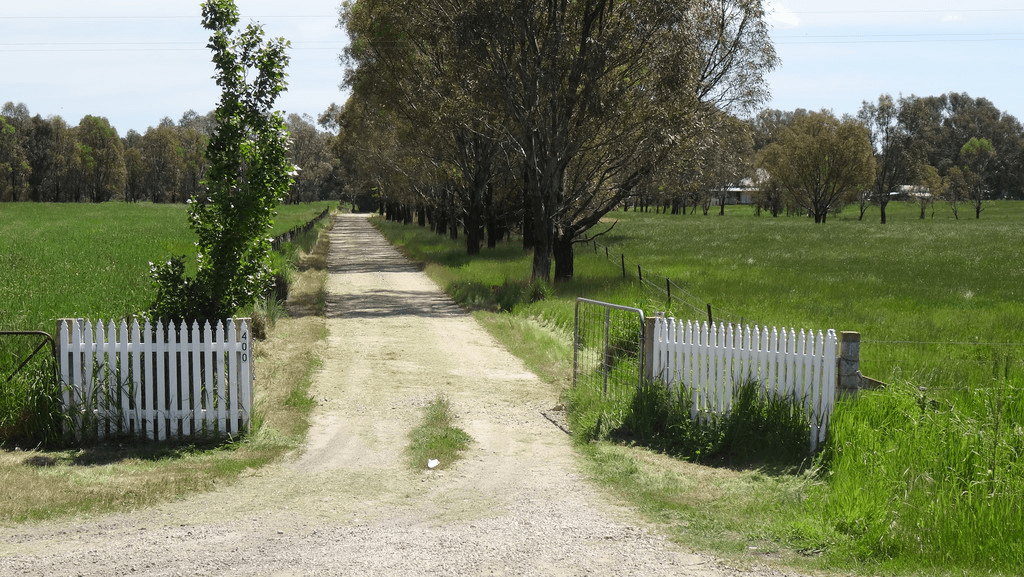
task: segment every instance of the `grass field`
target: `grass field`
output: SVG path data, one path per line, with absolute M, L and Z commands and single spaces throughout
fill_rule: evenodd
M 0 497 L 0 524 L 64 516 L 134 510 L 232 483 L 240 476 L 278 458 L 303 442 L 315 401 L 308 396 L 315 370 L 319 367 L 319 351 L 326 332 L 323 310 L 328 244 L 326 234 L 317 239 L 298 239 L 298 243 L 308 242 L 294 256 L 299 264 L 289 296 L 289 310 L 294 317 L 280 317 L 268 330 L 267 338 L 254 345 L 254 357 L 257 366 L 252 433 L 217 444 L 151 443 L 122 438 L 110 443 L 88 443 L 70 448 L 41 446 L 0 438 L 0 479 L 4 479 L 4 490 Z M 8 414 L 9 405 L 23 402 L 16 388 L 22 379 L 21 373 L 12 382 L 0 372 L 0 433 L 9 431 L 6 427 L 25 415 L 19 411 Z M 284 231 L 318 213 L 322 208 L 298 207 L 289 224 L 279 223 Z M 162 222 L 157 216 L 164 213 L 176 222 L 185 212 L 158 207 L 144 214 L 157 226 Z M 96 207 L 83 205 L 66 213 L 76 215 L 105 216 Z M 124 215 L 121 205 L 110 204 L 107 215 Z M 100 289 L 112 294 L 119 290 L 115 284 Z M 0 342 L 0 352 L 6 352 L 7 343 Z M 99 218 L 95 225 L 103 231 Z
M 802 217 L 753 217 L 750 207 L 728 207 L 726 216 L 678 216 L 617 212 L 606 216 L 616 226 L 595 245 L 578 245 L 575 280 L 546 290 L 547 299 L 529 303 L 530 255 L 514 242 L 470 260 L 461 245 L 415 227 L 378 223 L 413 258 L 428 262 L 426 271 L 466 307 L 492 311 L 511 310 L 513 315 L 484 313 L 477 315 L 522 355 L 543 360 L 547 350 L 526 351 L 523 343 L 571 337 L 573 298 L 580 296 L 703 320 L 711 303 L 716 320 L 819 329 L 853 330 L 862 333 L 862 371 L 891 385 L 837 407 L 828 447 L 811 469 L 799 475 L 721 474 L 709 504 L 679 489 L 678 468 L 639 450 L 601 444 L 585 446 L 594 476 L 666 524 L 679 539 L 755 562 L 764 553 L 802 566 L 869 574 L 1018 575 L 1024 568 L 1024 411 L 1024 203 L 992 203 L 979 219 L 954 220 L 946 207 L 936 205 L 935 216 L 920 221 L 917 206 L 890 204 L 888 225 L 880 225 L 876 208 L 860 221 L 852 209 L 822 226 Z M 564 382 L 569 363 L 534 359 L 530 366 L 558 368 L 548 376 Z M 676 285 L 671 306 L 663 289 L 666 277 Z M 647 282 L 639 283 L 637 265 Z
M 725 217 L 678 216 L 658 218 L 648 214 L 615 213 L 608 216 L 619 220 L 612 232 L 598 240 L 609 248 L 616 263 L 624 253 L 629 275 L 635 280 L 637 263 L 660 288 L 666 276 L 694 296 L 675 303 L 672 312 L 679 318 L 706 318 L 706 304 L 727 321 L 775 326 L 856 331 L 862 334 L 862 372 L 881 380 L 939 376 L 949 385 L 990 376 L 994 357 L 1008 358 L 1019 368 L 1024 357 L 1024 203 L 998 203 L 985 210 L 981 220 L 953 220 L 938 207 L 935 219 L 917 220 L 916 206 L 892 205 L 889 225 L 880 225 L 874 212 L 858 222 L 854 210 L 819 227 L 803 218 L 753 218 L 748 207 L 730 207 Z M 653 303 L 664 310 L 664 299 Z
M 93 204 L 1 203 L 0 208 L 0 330 L 39 330 L 53 332 L 58 317 L 119 318 L 146 310 L 154 295 L 149 274 L 149 262 L 162 260 L 174 255 L 193 255 L 195 237 L 188 225 L 185 205 L 111 203 Z M 331 204 L 325 203 L 280 206 L 271 237 L 306 222 Z

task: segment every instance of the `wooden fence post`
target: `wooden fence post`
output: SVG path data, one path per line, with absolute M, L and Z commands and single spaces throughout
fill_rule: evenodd
M 859 368 L 860 354 L 860 332 L 842 331 L 840 337 L 837 373 L 837 396 L 841 396 L 851 394 L 855 395 L 861 385 L 861 377 Z
M 654 355 L 655 347 L 655 329 L 656 323 L 659 318 L 664 318 L 664 313 L 656 311 L 655 316 L 645 318 L 643 351 L 644 359 L 644 379 L 649 382 L 653 382 L 656 376 L 655 371 Z

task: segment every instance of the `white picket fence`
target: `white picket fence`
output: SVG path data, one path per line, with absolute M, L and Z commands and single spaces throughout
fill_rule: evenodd
M 813 453 L 824 440 L 835 400 L 837 340 L 836 332 L 830 328 L 827 333 L 790 329 L 747 327 L 736 328 L 726 324 L 700 324 L 668 318 L 658 318 L 655 322 L 652 366 L 649 373 L 662 380 L 674 394 L 691 394 L 693 419 L 708 413 L 726 414 L 730 411 L 734 388 L 748 379 L 755 379 L 760 385 L 760 395 L 790 398 L 802 404 L 811 423 L 810 449 Z
M 212 328 L 208 322 L 203 326 L 158 322 L 154 327 L 147 321 L 141 326 L 134 320 L 129 327 L 126 321 L 105 323 L 78 319 L 61 319 L 58 323 L 58 355 L 65 411 L 72 417 L 76 437 L 128 434 L 155 440 L 189 437 L 234 435 L 249 430 L 253 393 L 252 343 L 248 319 L 228 319 Z

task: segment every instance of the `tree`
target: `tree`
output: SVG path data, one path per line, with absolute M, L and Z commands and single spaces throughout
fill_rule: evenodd
M 971 97 L 962 93 L 950 93 L 939 96 L 925 97 L 910 96 L 902 102 L 900 121 L 911 135 L 914 149 L 920 160 L 935 167 L 941 175 L 946 175 L 953 166 L 963 167 L 960 150 L 972 138 L 986 138 L 999 153 L 993 160 L 985 178 L 989 196 L 999 198 L 1019 198 L 1024 196 L 1024 128 L 1016 118 L 1000 111 L 988 99 Z
M 942 177 L 936 168 L 930 165 L 919 165 L 916 171 L 917 179 L 919 186 L 916 192 L 915 198 L 920 208 L 920 220 L 925 218 L 926 210 L 930 205 L 933 209 L 934 216 L 934 203 L 936 199 L 945 198 L 948 185 L 948 180 Z
M 353 90 L 353 97 L 367 101 L 380 113 L 395 118 L 395 125 L 403 128 L 400 149 L 417 151 L 414 156 L 426 157 L 437 170 L 429 178 L 439 177 L 439 185 L 421 198 L 409 198 L 410 204 L 427 204 L 434 215 L 432 226 L 440 233 L 458 234 L 458 222 L 463 224 L 468 254 L 479 254 L 487 215 L 493 213 L 489 188 L 498 154 L 506 140 L 507 127 L 499 98 L 486 94 L 489 85 L 478 76 L 481 70 L 473 50 L 473 42 L 465 34 L 460 5 L 449 19 L 436 10 L 445 2 L 374 2 L 363 0 L 342 13 L 342 21 L 351 38 L 356 39 L 345 52 L 351 66 L 345 81 Z M 422 173 L 413 163 L 397 169 L 408 174 Z M 410 155 L 402 154 L 389 157 L 392 163 L 402 159 L 411 160 Z
M 311 117 L 292 114 L 286 118 L 291 139 L 289 147 L 289 157 L 292 163 L 296 165 L 298 173 L 290 190 L 287 202 L 292 203 L 313 201 L 328 197 L 326 188 L 331 178 L 333 168 L 329 135 L 318 131 Z
M 146 164 L 139 147 L 126 147 L 124 155 L 126 170 L 126 181 L 124 198 L 126 202 L 134 203 L 146 199 L 147 197 L 146 177 L 148 172 Z M 129 134 L 133 133 L 138 134 L 134 130 L 130 130 Z
M 16 128 L 6 120 L 4 116 L 0 116 L 0 201 L 18 201 L 29 192 L 29 176 L 31 172 L 31 167 L 22 145 Z
M 208 46 L 212 51 L 221 98 L 216 111 L 216 129 L 205 152 L 210 165 L 205 180 L 207 195 L 190 199 L 190 223 L 198 238 L 197 272 L 194 279 L 185 279 L 183 257 L 173 258 L 165 264 L 153 266 L 151 272 L 159 294 L 150 311 L 156 318 L 216 319 L 233 315 L 240 308 L 253 302 L 269 290 L 272 281 L 267 262 L 269 249 L 268 230 L 272 225 L 274 208 L 281 202 L 292 181 L 294 168 L 287 156 L 288 133 L 281 113 L 273 111 L 274 100 L 286 89 L 285 74 L 288 42 L 283 39 L 264 41 L 263 27 L 252 23 L 242 31 L 234 31 L 239 19 L 238 10 L 232 0 L 210 0 L 202 5 L 203 25 L 211 34 Z
M 947 171 L 945 191 L 945 198 L 949 205 L 957 221 L 959 218 L 959 210 L 960 206 L 967 198 L 970 185 L 966 176 L 960 167 L 954 166 Z
M 79 157 L 83 171 L 83 180 L 84 188 L 89 200 L 93 202 L 104 202 L 122 194 L 125 186 L 126 172 L 123 155 L 123 145 L 116 131 L 106 118 L 86 115 L 80 122 L 76 130 Z
M 793 125 L 785 129 L 779 141 L 764 148 L 758 156 L 758 165 L 766 170 L 774 184 L 786 192 L 793 204 L 807 211 L 817 223 L 825 223 L 829 213 L 841 208 L 851 194 L 855 194 L 859 187 L 870 186 L 875 177 L 875 160 L 867 128 L 853 118 L 838 119 L 828 111 L 810 113 L 794 121 Z
M 350 25 L 351 56 L 358 69 L 348 79 L 354 91 L 382 77 L 376 70 L 406 70 L 375 93 L 374 103 L 384 108 L 399 99 L 436 112 L 436 122 L 423 123 L 429 140 L 452 139 L 442 147 L 440 168 L 448 186 L 461 191 L 467 236 L 480 228 L 472 220 L 487 199 L 496 151 L 505 151 L 521 165 L 514 171 L 521 180 L 524 243 L 533 249 L 532 279 L 550 280 L 552 263 L 556 280 L 573 277 L 573 244 L 588 240 L 587 232 L 625 199 L 646 188 L 673 148 L 699 132 L 703 119 L 729 110 L 748 110 L 767 96 L 763 74 L 776 65 L 760 0 L 701 0 L 686 6 L 659 0 L 544 2 L 533 0 L 422 1 L 346 3 L 341 21 Z
M 988 182 L 987 178 L 990 166 L 997 156 L 992 144 L 988 139 L 972 137 L 961 149 L 960 154 L 965 162 L 963 172 L 967 187 L 967 196 L 974 206 L 976 219 L 980 219 L 984 201 L 988 198 Z
M 912 153 L 912 141 L 909 133 L 899 121 L 903 99 L 896 101 L 889 94 L 884 94 L 879 97 L 877 104 L 864 101 L 857 117 L 869 130 L 870 140 L 875 152 L 876 164 L 876 174 L 871 196 L 880 209 L 882 225 L 887 221 L 886 208 L 891 196 L 901 186 L 909 184 L 916 163 Z
M 189 122 L 188 114 L 177 127 L 177 136 L 181 153 L 180 154 L 182 164 L 180 184 L 181 188 L 181 193 L 184 198 L 202 198 L 205 194 L 202 184 L 203 178 L 208 167 L 205 153 L 209 140 L 209 136 L 204 127 L 205 120 Z
M 163 123 L 155 128 L 149 128 L 142 137 L 140 150 L 145 168 L 144 186 L 146 193 L 154 202 L 171 203 L 183 202 L 182 186 L 185 169 L 184 153 L 176 127 L 172 124 Z
M 747 125 L 732 116 L 723 116 L 716 124 L 715 136 L 716 144 L 711 154 L 704 157 L 709 171 L 707 183 L 713 191 L 719 204 L 719 215 L 725 215 L 725 206 L 730 196 L 730 188 L 738 187 L 743 179 L 751 176 L 751 166 L 753 158 L 753 141 Z

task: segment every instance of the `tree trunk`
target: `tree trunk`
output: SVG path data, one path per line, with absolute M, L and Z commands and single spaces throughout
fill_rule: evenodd
M 531 273 L 531 282 L 538 281 L 549 282 L 551 278 L 552 232 L 552 225 L 545 215 L 545 211 L 534 209 L 532 226 L 533 230 L 533 261 Z M 536 200 L 533 202 L 540 204 Z
M 528 190 L 523 190 L 523 207 L 522 230 L 523 249 L 528 250 L 534 248 L 534 221 L 535 217 L 533 213 L 532 204 L 532 199 Z
M 440 236 L 444 236 L 447 235 L 448 220 L 447 215 L 442 207 L 436 207 L 434 210 L 434 216 L 432 220 L 432 227 L 434 232 Z
M 573 240 L 572 236 L 566 235 L 564 236 L 560 235 L 555 240 L 553 247 L 553 251 L 555 268 L 554 278 L 555 282 L 572 280 L 574 273 L 574 261 Z

